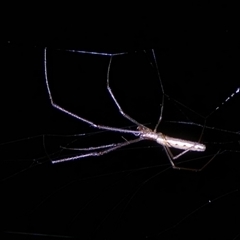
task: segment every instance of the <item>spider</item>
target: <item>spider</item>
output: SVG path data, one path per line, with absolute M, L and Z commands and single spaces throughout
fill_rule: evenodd
M 84 150 L 89 152 L 70 157 L 60 159 L 52 160 L 52 163 L 57 163 L 69 161 L 88 157 L 93 156 L 100 156 L 108 153 L 125 146 L 145 140 L 150 140 L 155 141 L 159 144 L 162 145 L 169 160 L 173 169 L 193 171 L 201 171 L 219 154 L 220 150 L 213 155 L 208 162 L 204 164 L 201 168 L 189 168 L 177 166 L 175 165 L 174 161 L 183 155 L 190 151 L 194 151 L 201 152 L 205 151 L 206 147 L 205 145 L 200 143 L 204 128 L 202 129 L 202 133 L 198 142 L 195 142 L 173 137 L 168 136 L 160 132 L 157 132 L 158 127 L 162 120 L 163 113 L 164 107 L 164 100 L 167 95 L 165 94 L 157 63 L 154 49 L 151 50 L 160 83 L 162 94 L 162 98 L 161 109 L 158 120 L 153 130 L 149 128 L 140 123 L 124 112 L 119 103 L 114 95 L 110 86 L 110 81 L 109 77 L 112 60 L 114 56 L 129 54 L 126 52 L 112 54 L 108 53 L 92 52 L 83 51 L 75 50 L 67 50 L 65 51 L 80 53 L 84 54 L 101 55 L 108 56 L 109 60 L 107 72 L 107 89 L 119 112 L 122 116 L 137 126 L 136 130 L 132 130 L 103 125 L 99 125 L 87 119 L 73 113 L 55 103 L 53 99 L 49 84 L 47 70 L 47 47 L 44 50 L 44 65 L 45 81 L 49 98 L 52 106 L 57 109 L 97 129 L 123 133 L 126 134 L 131 134 L 135 136 L 135 139 L 123 142 L 82 149 L 73 149 L 76 150 Z M 173 148 L 183 150 L 180 154 L 174 156 L 170 148 Z M 237 94 L 239 91 L 239 87 L 236 92 Z M 230 97 L 233 97 L 233 93 Z

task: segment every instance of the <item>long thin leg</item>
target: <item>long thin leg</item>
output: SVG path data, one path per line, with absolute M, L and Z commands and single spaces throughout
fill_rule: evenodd
M 139 142 L 145 139 L 138 138 L 133 140 L 132 140 L 121 143 L 116 144 L 116 146 L 108 148 L 108 149 L 101 151 L 97 152 L 97 151 L 84 154 L 82 154 L 72 157 L 55 160 L 52 160 L 52 164 L 57 163 L 63 162 L 70 161 L 87 157 L 94 156 L 100 156 L 108 153 L 115 150 L 131 144 Z
M 138 122 L 123 111 L 121 107 L 115 97 L 110 87 L 109 82 L 109 78 L 110 68 L 112 60 L 112 57 L 111 57 L 109 62 L 107 74 L 107 88 L 109 93 L 117 107 L 119 111 L 123 117 L 129 120 L 135 124 L 138 125 L 143 126 L 142 124 Z
M 78 53 L 87 54 L 96 55 L 109 56 L 113 56 L 124 55 L 128 54 L 128 52 L 124 52 L 112 54 L 111 53 L 95 52 L 84 51 L 76 50 L 65 50 L 63 51 Z M 60 49 L 59 49 L 57 50 L 62 50 Z
M 112 143 L 114 144 L 110 144 L 93 147 L 83 148 L 71 148 L 60 146 L 60 148 L 68 150 L 81 151 L 91 151 L 95 150 L 104 149 L 117 146 L 119 143 Z
M 198 172 L 203 170 L 215 157 L 219 154 L 221 150 L 220 150 L 216 153 L 214 155 L 209 161 L 200 168 L 188 168 L 176 166 L 174 162 L 172 161 L 175 159 L 181 156 L 185 153 L 189 151 L 187 150 L 184 151 L 178 155 L 174 157 L 173 156 L 172 152 L 171 151 L 168 146 L 163 146 L 166 153 L 171 164 L 173 169 L 184 170 Z
M 50 99 L 51 105 L 55 108 L 67 114 L 84 122 L 95 128 L 112 131 L 118 132 L 127 133 L 133 134 L 137 136 L 140 134 L 140 131 L 137 131 L 124 129 L 112 127 L 102 125 L 98 125 L 93 122 L 79 116 L 61 107 L 54 102 L 52 96 L 49 85 L 47 73 L 47 65 L 46 54 L 47 48 L 45 48 L 44 51 L 44 64 L 45 80 L 49 97 Z
M 155 124 L 154 132 L 157 132 L 158 127 L 162 119 L 162 118 L 164 107 L 165 94 L 164 89 L 160 75 L 160 74 L 156 58 L 154 50 L 152 49 L 153 58 L 154 58 L 155 65 L 157 72 L 157 73 L 160 83 L 162 94 L 161 110 L 160 113 L 158 121 L 156 125 Z

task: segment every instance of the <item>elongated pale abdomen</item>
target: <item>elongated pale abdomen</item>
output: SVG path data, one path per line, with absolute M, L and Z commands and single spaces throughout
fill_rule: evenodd
M 186 140 L 170 137 L 165 135 L 161 133 L 158 133 L 158 136 L 156 140 L 159 144 L 164 145 L 166 146 L 175 148 L 184 150 L 197 151 L 205 151 L 206 147 L 204 144 L 199 144 L 201 143 Z

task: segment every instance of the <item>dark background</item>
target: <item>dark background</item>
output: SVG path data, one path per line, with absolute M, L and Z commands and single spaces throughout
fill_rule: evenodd
M 97 16 L 89 12 L 88 17 L 71 13 L 71 19 L 61 14 L 55 16 L 54 21 L 37 23 L 33 27 L 16 22 L 3 43 L 3 61 L 1 88 L 1 191 L 1 209 L 2 231 L 5 238 L 43 239 L 64 238 L 99 239 L 155 239 L 224 239 L 239 239 L 240 210 L 239 179 L 240 174 L 239 115 L 240 93 L 221 107 L 222 102 L 240 87 L 239 81 L 238 28 L 234 26 L 235 21 L 231 17 L 232 9 L 225 5 L 220 5 L 216 8 L 206 8 L 206 6 L 192 6 L 191 11 L 182 11 L 186 7 L 176 8 L 171 14 L 162 16 L 163 9 L 155 12 L 145 9 L 142 14 L 138 12 L 134 15 L 130 15 L 100 12 Z M 137 129 L 119 114 L 106 89 L 106 76 L 109 58 L 104 56 L 85 55 L 63 51 L 69 49 L 115 53 L 124 51 L 130 54 L 113 58 L 110 76 L 110 84 L 123 109 L 136 120 L 153 128 L 159 116 L 162 93 L 150 49 L 154 49 L 165 92 L 170 98 L 165 100 L 163 118 L 159 131 L 171 136 L 189 140 L 198 141 L 206 119 L 206 125 L 215 129 L 205 128 L 202 140 L 207 146 L 207 151 L 203 153 L 187 153 L 178 162 L 187 160 L 182 166 L 195 167 L 203 166 L 219 149 L 220 153 L 209 166 L 200 173 L 173 170 L 162 147 L 153 142 L 142 142 L 97 158 L 89 158 L 52 165 L 51 160 L 75 155 L 79 152 L 61 151 L 60 146 L 77 147 L 94 146 L 133 139 L 131 135 L 98 131 L 79 121 L 53 108 L 50 103 L 45 85 L 43 59 L 43 48 L 48 46 L 48 58 L 49 80 L 54 100 L 61 106 L 98 124 Z M 195 122 L 201 126 L 180 124 L 179 121 Z M 82 137 L 67 137 L 68 134 L 85 133 Z M 221 106 L 220 110 L 214 111 L 217 106 Z M 63 135 L 53 137 L 49 134 Z M 146 54 L 140 51 L 144 49 Z

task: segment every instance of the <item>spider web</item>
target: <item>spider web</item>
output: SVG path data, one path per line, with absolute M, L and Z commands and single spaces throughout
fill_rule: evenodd
M 237 239 L 239 232 L 239 204 L 240 200 L 239 189 L 239 140 L 239 118 L 237 111 L 240 102 L 239 93 L 228 101 L 224 101 L 240 87 L 236 77 L 236 65 L 227 51 L 219 53 L 214 49 L 194 52 L 183 50 L 186 58 L 182 59 L 182 52 L 175 49 L 162 49 L 156 50 L 157 59 L 164 88 L 169 97 L 165 99 L 163 120 L 158 129 L 168 135 L 195 141 L 199 139 L 204 123 L 204 116 L 208 116 L 202 142 L 207 145 L 207 150 L 204 154 L 194 153 L 185 154 L 178 162 L 187 162 L 183 165 L 200 166 L 220 149 L 220 153 L 204 171 L 199 173 L 172 170 L 168 160 L 162 147 L 150 142 L 144 142 L 98 158 L 92 158 L 52 165 L 50 160 L 56 158 L 77 154 L 78 152 L 64 151 L 58 146 L 75 147 L 85 147 L 129 140 L 131 136 L 98 131 L 52 108 L 49 101 L 44 83 L 43 68 L 43 50 L 39 48 L 26 49 L 9 46 L 6 61 L 9 80 L 4 85 L 4 91 L 11 93 L 5 106 L 6 98 L 2 95 L 2 126 L 11 126 L 7 133 L 2 135 L 1 154 L 2 158 L 1 165 L 2 215 L 4 234 L 15 237 L 30 236 L 63 238 L 116 239 L 128 238 L 171 239 L 192 237 L 191 231 L 197 233 L 199 238 L 220 238 Z M 120 127 L 129 126 L 129 122 L 121 117 L 106 90 L 107 57 L 78 54 L 61 51 L 50 51 L 50 75 L 51 87 L 56 102 L 65 108 L 100 124 Z M 156 69 L 152 66 L 153 60 L 149 54 L 133 52 L 122 57 L 114 58 L 110 76 L 110 84 L 123 109 L 138 121 L 153 127 L 158 118 L 161 100 L 160 86 L 156 74 Z M 34 59 L 27 68 L 23 67 L 28 59 Z M 86 135 L 66 137 L 77 132 Z M 54 136 L 46 133 L 55 133 L 63 135 Z M 128 128 L 135 129 L 136 125 Z

